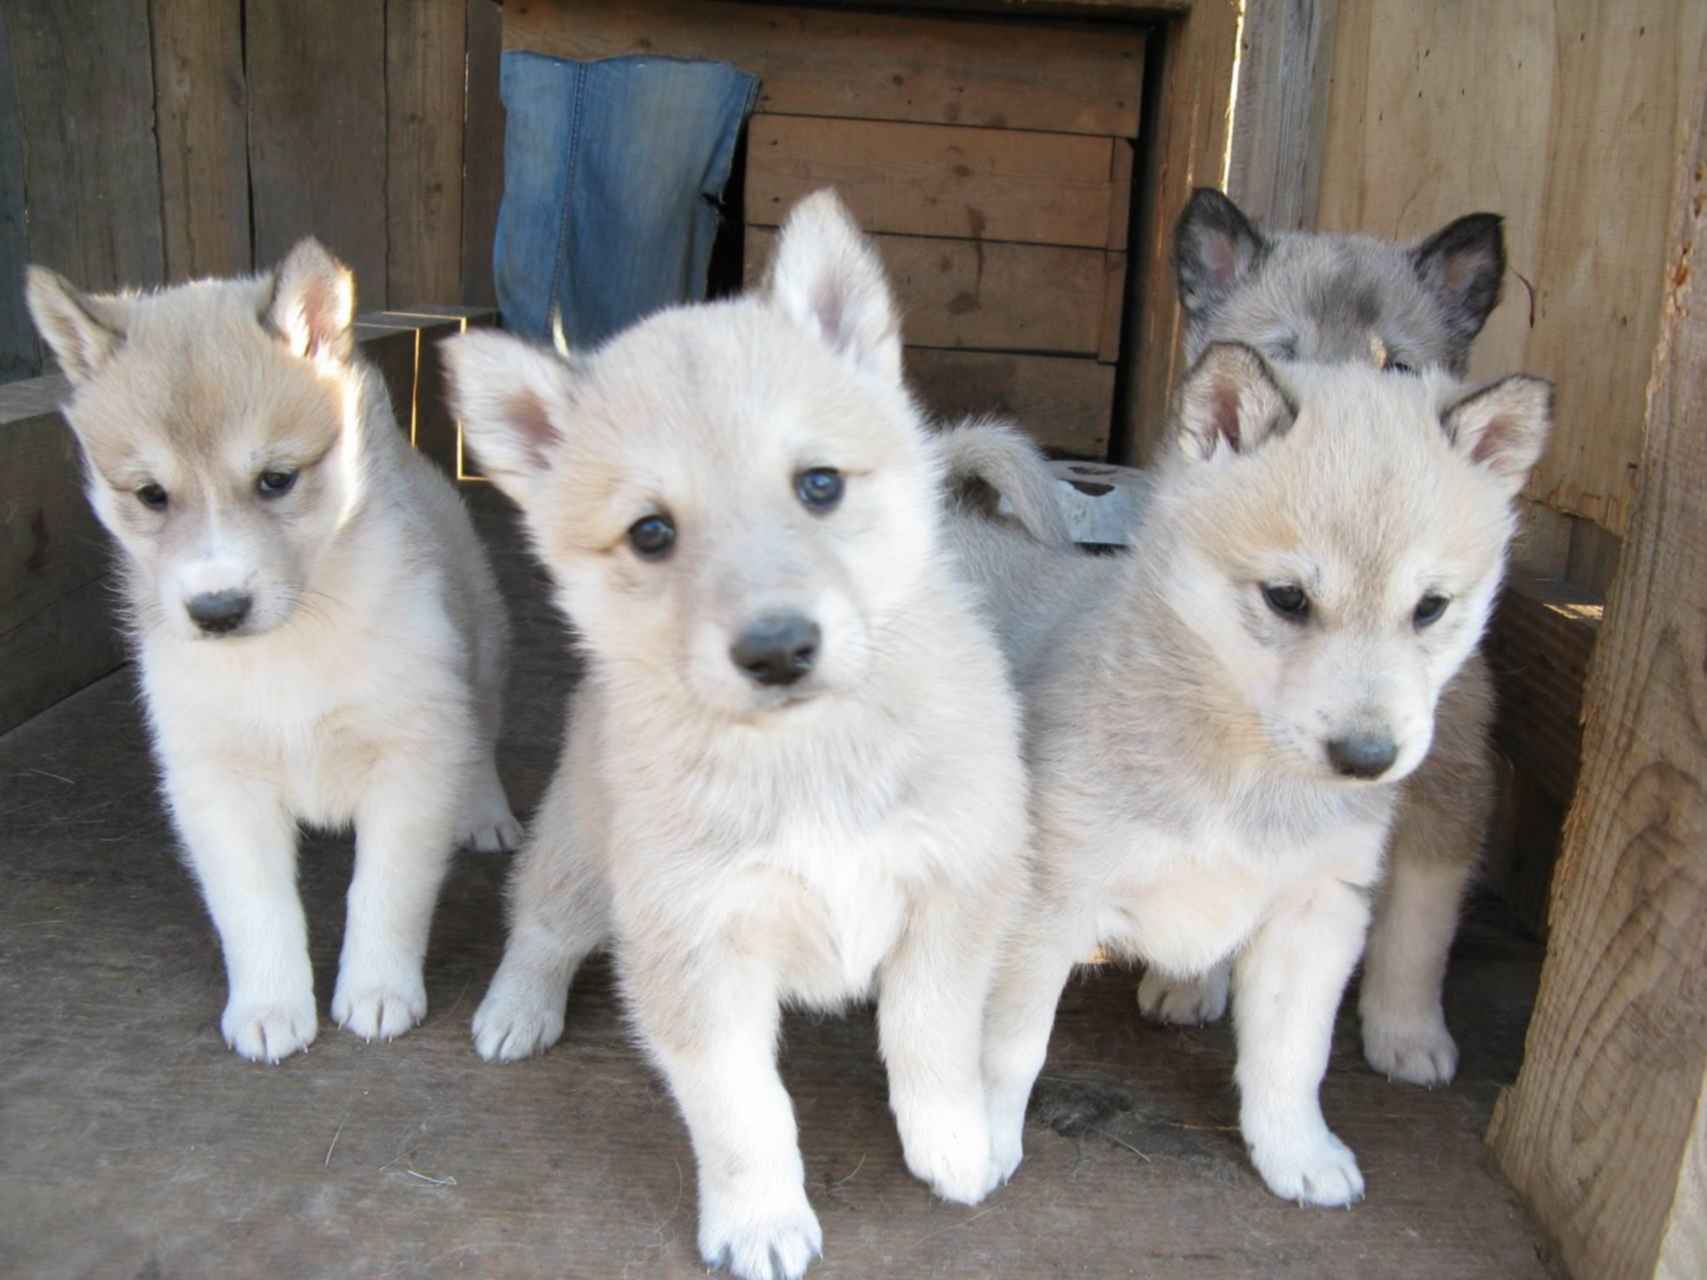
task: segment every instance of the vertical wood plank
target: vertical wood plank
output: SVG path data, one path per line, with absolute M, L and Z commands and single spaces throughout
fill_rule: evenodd
M 465 52 L 467 0 L 387 0 L 385 26 L 387 297 L 393 306 L 455 299 L 460 288 Z
M 33 376 L 41 369 L 41 354 L 20 286 L 23 269 L 29 260 L 25 213 L 24 158 L 7 13 L 0 8 L 0 384 Z
M 1325 126 L 1337 0 L 1282 0 L 1278 3 L 1247 4 L 1240 42 L 1240 62 L 1227 188 L 1229 195 L 1258 221 L 1276 229 L 1301 229 L 1314 227 Z
M 241 0 L 152 0 L 151 11 L 164 247 L 164 273 L 169 280 L 243 273 L 252 268 L 246 127 L 247 95 L 243 62 Z
M 1152 132 L 1140 181 L 1134 290 L 1136 323 L 1129 323 L 1121 343 L 1131 372 L 1117 414 L 1113 461 L 1138 465 L 1149 460 L 1166 426 L 1169 399 L 1179 370 L 1181 322 L 1172 279 L 1171 228 L 1193 187 L 1219 184 L 1228 142 L 1228 105 L 1231 96 L 1241 5 L 1237 0 L 1195 0 L 1188 14 L 1163 28 L 1158 90 L 1145 98 L 1158 106 L 1144 126 Z
M 304 235 L 313 234 L 356 271 L 359 304 L 365 308 L 383 307 L 387 296 L 386 206 L 385 15 L 382 0 L 295 0 L 291 3 L 257 3 L 246 6 L 246 67 L 251 103 L 248 138 L 252 181 L 256 263 L 264 267 L 277 261 Z
M 497 301 L 493 276 L 493 244 L 503 186 L 503 147 L 505 116 L 500 94 L 500 63 L 502 48 L 502 12 L 495 0 L 468 0 L 466 31 L 466 85 L 463 117 L 462 232 L 461 302 L 474 305 L 495 306 Z
M 160 174 L 154 123 L 154 91 L 147 0 L 13 0 L 6 7 L 24 149 L 30 255 L 87 288 L 158 284 L 163 276 Z
M 1707 1058 L 1707 779 L 1707 453 L 1707 293 L 1697 259 L 1707 247 L 1707 104 L 1697 83 L 1691 143 L 1679 156 L 1657 345 L 1652 353 L 1640 494 L 1589 676 L 1581 772 L 1554 883 L 1549 946 L 1521 1073 L 1496 1108 L 1489 1139 L 1506 1174 L 1535 1207 L 1573 1275 L 1600 1278 L 1707 1275 L 1707 1233 L 1702 1232 L 1702 1107 Z

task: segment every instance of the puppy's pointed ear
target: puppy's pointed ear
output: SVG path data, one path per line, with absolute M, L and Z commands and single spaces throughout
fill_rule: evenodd
M 1501 216 L 1483 212 L 1462 216 L 1416 246 L 1411 253 L 1412 264 L 1419 278 L 1441 305 L 1460 360 L 1468 354 L 1468 348 L 1499 300 L 1506 263 Z
M 76 387 L 91 379 L 123 345 L 130 307 L 125 299 L 82 293 L 57 272 L 34 264 L 26 270 L 25 295 L 31 318 L 70 382 Z
M 1221 192 L 1211 188 L 1196 189 L 1176 224 L 1174 239 L 1174 259 L 1177 289 L 1182 306 L 1189 317 L 1196 319 L 1214 310 L 1263 260 L 1269 247 L 1238 206 Z
M 1291 423 L 1296 412 L 1260 354 L 1244 344 L 1220 343 L 1211 345 L 1184 378 L 1175 404 L 1179 448 L 1192 462 L 1223 462 L 1235 454 L 1251 452 L 1275 433 L 1284 431 Z
M 471 330 L 440 343 L 452 407 L 460 419 L 464 437 L 487 476 L 518 503 L 524 503 L 535 482 L 549 472 L 562 439 L 561 418 L 571 403 L 568 367 L 554 354 L 512 336 L 489 330 Z
M 274 273 L 272 294 L 265 309 L 264 322 L 281 336 L 294 355 L 309 359 L 345 362 L 352 353 L 356 294 L 353 272 L 312 237 L 307 237 L 298 242 Z
M 1442 426 L 1459 454 L 1491 473 L 1514 498 L 1519 493 L 1543 451 L 1553 418 L 1553 386 L 1548 380 L 1524 375 L 1511 375 L 1464 397 L 1442 413 Z
M 770 272 L 769 291 L 772 302 L 802 328 L 863 369 L 896 383 L 901 380 L 901 343 L 899 318 L 880 257 L 832 190 L 826 188 L 800 201 L 789 215 L 781 233 Z

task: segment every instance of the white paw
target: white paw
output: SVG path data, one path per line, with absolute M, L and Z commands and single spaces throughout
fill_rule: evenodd
M 790 1198 L 796 1203 L 775 1206 L 722 1197 L 702 1205 L 698 1237 L 702 1259 L 709 1268 L 724 1268 L 742 1280 L 798 1280 L 822 1250 L 822 1232 L 817 1217 L 797 1189 Z
M 476 1051 L 488 1062 L 515 1061 L 545 1051 L 560 1039 L 564 1030 L 565 1002 L 559 991 L 543 991 L 540 984 L 517 978 L 501 969 L 473 1018 L 472 1030 Z
M 1282 1140 L 1254 1143 L 1249 1147 L 1253 1163 L 1269 1188 L 1276 1196 L 1299 1203 L 1328 1207 L 1348 1206 L 1363 1197 L 1364 1182 L 1352 1151 L 1322 1124 Z
M 1153 1022 L 1176 1025 L 1199 1025 L 1218 1021 L 1225 1013 L 1228 1001 L 1228 976 L 1224 966 L 1218 966 L 1204 974 L 1185 978 L 1170 976 L 1153 967 L 1145 972 L 1137 989 L 1137 1003 L 1144 1017 Z
M 1364 1015 L 1362 1026 L 1364 1054 L 1371 1067 L 1389 1078 L 1427 1087 L 1449 1084 L 1455 1074 L 1458 1061 L 1458 1048 L 1440 1016 L 1402 1023 Z
M 456 847 L 483 853 L 510 852 L 520 847 L 524 830 L 510 810 L 503 792 L 499 789 L 485 794 L 472 806 L 466 819 L 459 824 Z
M 312 1044 L 317 1034 L 317 1014 L 312 990 L 280 998 L 255 998 L 245 993 L 232 995 L 222 1015 L 221 1030 L 227 1046 L 246 1059 L 274 1064 Z
M 1016 1107 L 992 1106 L 990 1116 L 991 1165 L 993 1177 L 997 1185 L 1005 1184 L 1013 1175 L 1023 1158 L 1024 1100 Z
M 356 968 L 346 965 L 340 972 L 331 1007 L 332 1019 L 340 1026 L 369 1041 L 393 1039 L 410 1030 L 424 1018 L 427 1008 L 426 994 L 419 967 L 385 966 L 389 973 L 374 965 Z
M 928 1184 L 937 1195 L 948 1201 L 969 1205 L 979 1203 L 1000 1181 L 1002 1176 L 992 1163 L 992 1147 L 982 1091 L 963 1101 L 932 1097 L 917 1098 L 896 1107 L 897 1122 L 906 1163 L 913 1175 Z

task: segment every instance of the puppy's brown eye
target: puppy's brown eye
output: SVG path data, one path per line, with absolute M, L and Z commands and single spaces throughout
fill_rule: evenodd
M 163 487 L 156 483 L 151 482 L 140 487 L 136 491 L 136 497 L 146 507 L 152 510 L 164 510 L 169 502 L 169 495 Z
M 637 520 L 628 530 L 628 540 L 635 553 L 645 560 L 661 560 L 669 554 L 676 537 L 676 531 L 672 522 L 664 516 L 653 515 Z
M 1262 591 L 1265 601 L 1274 612 L 1291 622 L 1301 622 L 1307 617 L 1309 609 L 1309 598 L 1302 588 L 1294 584 L 1263 584 Z
M 1422 597 L 1415 609 L 1413 616 L 1414 625 L 1419 629 L 1426 628 L 1435 622 L 1442 616 L 1449 604 L 1449 598 L 1436 593 L 1429 593 Z
M 288 493 L 294 487 L 300 472 L 290 471 L 269 470 L 261 473 L 257 480 L 257 492 L 263 497 L 276 498 Z

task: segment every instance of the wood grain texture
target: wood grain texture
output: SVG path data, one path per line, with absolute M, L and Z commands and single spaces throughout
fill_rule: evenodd
M 151 0 L 156 126 L 158 133 L 165 276 L 170 280 L 243 273 L 252 269 L 246 128 L 247 98 L 242 41 L 242 0 Z
M 7 13 L 0 8 L 0 279 L 8 283 L 0 291 L 0 384 L 37 375 L 42 367 L 42 354 L 19 284 L 29 258 L 25 198 L 25 162 L 22 126 L 19 116 Z
M 879 235 L 872 238 L 882 256 L 903 315 L 903 331 L 908 341 L 923 346 L 1081 354 L 1095 354 L 1101 338 L 1105 261 L 1113 256 L 1102 251 L 947 239 Z M 748 286 L 758 285 L 768 267 L 778 233 L 765 227 L 747 229 L 744 262 Z
M 16 0 L 5 7 L 24 146 L 30 257 L 63 273 L 84 289 L 157 284 L 163 279 L 160 173 L 153 114 L 154 90 L 147 0 Z
M 1133 137 L 1137 134 L 1145 35 L 1141 29 L 1003 21 L 962 16 L 841 11 L 810 7 L 675 0 L 641 0 L 591 7 L 565 0 L 525 0 L 505 6 L 505 45 L 578 60 L 644 54 L 725 60 L 761 78 L 757 110 L 766 113 L 944 124 Z
M 1503 1170 L 1534 1206 L 1574 1276 L 1608 1278 L 1707 1274 L 1707 1238 L 1701 1228 L 1701 1110 L 1707 1063 L 1707 859 L 1707 486 L 1707 297 L 1698 260 L 1707 249 L 1707 107 L 1698 84 L 1692 141 L 1679 157 L 1663 303 L 1648 390 L 1641 488 L 1588 683 L 1582 771 L 1556 875 L 1547 959 L 1522 1071 L 1495 1111 L 1490 1140 Z
M 836 187 L 865 231 L 1102 248 L 1108 238 L 1114 147 L 1110 138 L 756 114 L 751 118 L 746 193 L 748 223 L 775 227 L 798 199 L 824 186 Z
M 387 0 L 385 10 L 386 246 L 387 258 L 386 299 L 393 306 L 457 299 L 462 277 L 463 138 L 467 0 Z
M 1123 337 L 1124 359 L 1130 366 L 1129 383 L 1121 405 L 1116 461 L 1137 466 L 1149 462 L 1166 428 L 1170 398 L 1180 370 L 1181 326 L 1171 267 L 1172 226 L 1195 186 L 1220 185 L 1228 144 L 1228 108 L 1233 89 L 1240 5 L 1236 0 L 1195 0 L 1188 14 L 1162 29 L 1159 75 L 1153 58 L 1149 74 L 1160 79 L 1153 92 L 1157 117 L 1146 125 L 1153 130 L 1138 181 L 1137 252 L 1133 283 L 1136 305 Z
M 1013 418 L 1045 448 L 1074 457 L 1102 459 L 1107 451 L 1115 369 L 1094 359 L 908 347 L 904 356 L 907 380 L 926 407 L 941 418 L 951 419 L 966 415 L 994 413 Z
M 496 306 L 496 296 L 493 269 L 493 245 L 503 187 L 503 169 L 505 114 L 500 94 L 500 63 L 502 47 L 502 13 L 495 0 L 468 0 L 466 33 L 467 55 L 466 94 L 463 112 L 463 167 L 462 182 L 461 285 L 458 297 L 467 304 Z
M 1226 191 L 1248 214 L 1266 226 L 1283 229 L 1314 228 L 1338 0 L 1272 0 L 1268 3 L 1247 4 L 1240 40 L 1239 76 Z
M 1565 581 L 1514 571 L 1498 604 L 1483 645 L 1497 684 L 1495 744 L 1512 769 L 1512 794 L 1517 820 L 1503 847 L 1493 850 L 1487 877 L 1528 926 L 1541 936 L 1547 929 L 1547 891 L 1558 856 L 1562 826 L 1578 781 L 1581 743 L 1581 718 L 1588 667 L 1602 625 L 1602 598 L 1582 592 Z
M 113 618 L 108 542 L 83 493 L 81 459 L 75 438 L 56 410 L 70 390 L 62 376 L 55 375 L 11 383 L 0 394 L 0 734 L 110 672 L 125 659 L 124 647 Z
M 246 63 L 250 94 L 249 142 L 257 266 L 266 267 L 280 260 L 301 236 L 313 234 L 355 271 L 359 306 L 384 307 L 387 297 L 385 10 L 379 3 L 346 4 L 336 0 L 299 0 L 289 4 L 252 4 L 246 10 Z
M 1340 0 L 1318 219 L 1324 227 L 1403 237 L 1424 235 L 1463 213 L 1482 208 L 1504 214 L 1510 266 L 1505 299 L 1478 340 L 1471 371 L 1479 377 L 1525 368 L 1558 380 L 1558 423 L 1554 439 L 1530 482 L 1529 495 L 1560 510 L 1589 517 L 1616 534 L 1625 528 L 1641 446 L 1644 395 L 1659 308 L 1667 213 L 1663 175 L 1686 140 L 1695 91 L 1707 67 L 1707 6 L 1670 0 L 1470 0 L 1454 5 L 1416 5 L 1404 0 Z

